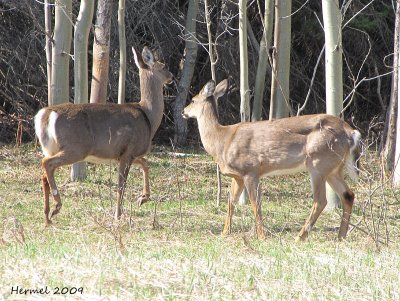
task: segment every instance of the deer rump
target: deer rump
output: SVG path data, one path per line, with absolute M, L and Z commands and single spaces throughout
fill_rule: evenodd
M 142 156 L 148 152 L 151 144 L 150 133 L 151 135 L 150 123 L 144 111 L 137 106 L 130 104 L 116 104 L 108 103 L 106 104 L 63 104 L 44 108 L 39 111 L 35 117 L 35 130 L 43 151 L 46 157 L 54 156 L 60 151 L 68 150 L 68 154 L 74 157 L 74 161 L 87 161 L 95 163 L 108 163 L 116 160 L 125 153 L 129 153 L 133 158 Z

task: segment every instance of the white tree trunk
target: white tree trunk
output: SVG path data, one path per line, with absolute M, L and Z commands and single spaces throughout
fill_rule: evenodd
M 397 119 L 399 86 L 399 70 L 398 66 L 400 61 L 399 55 L 400 43 L 400 4 L 400 0 L 397 0 L 396 12 L 395 17 L 394 40 L 394 46 L 393 69 L 391 88 L 390 99 L 386 115 L 384 134 L 383 141 L 383 149 L 381 154 L 384 164 L 385 171 L 390 173 L 394 172 L 396 159 L 396 133 L 399 133 L 396 129 L 397 125 Z
M 275 20 L 274 39 L 275 53 L 273 57 L 273 67 L 271 89 L 271 97 L 269 119 L 271 120 L 289 116 L 289 95 L 290 61 L 291 37 L 291 18 L 292 0 L 276 0 L 275 11 Z
M 239 0 L 239 37 L 240 59 L 240 98 L 241 96 L 240 109 L 241 121 L 243 122 L 250 121 L 250 92 L 248 80 L 248 60 L 247 37 L 247 19 L 246 15 L 247 5 L 247 0 Z
M 54 41 L 52 49 L 52 62 L 51 85 L 51 101 L 52 105 L 63 103 L 69 101 L 69 65 L 72 35 L 71 10 L 72 12 L 72 0 L 60 0 L 56 2 L 55 11 Z
M 339 116 L 343 108 L 343 86 L 342 63 L 342 33 L 341 29 L 342 23 L 342 17 L 340 11 L 338 0 L 322 0 L 323 19 L 324 23 L 325 41 L 326 48 L 325 51 L 325 59 L 326 95 L 326 112 L 332 115 Z M 334 208 L 338 206 L 339 200 L 335 192 L 331 189 L 329 185 L 327 185 L 327 192 L 328 208 Z
M 247 0 L 239 0 L 239 37 L 240 59 L 240 94 L 241 98 L 240 107 L 241 122 L 245 122 L 250 121 L 250 93 L 248 81 L 248 60 L 247 37 Z M 239 198 L 239 204 L 245 204 L 247 199 L 245 189 Z
M 74 66 L 74 103 L 78 104 L 81 103 L 88 103 L 89 99 L 88 98 L 88 39 L 93 17 L 94 7 L 94 2 L 91 0 L 81 0 L 80 9 L 78 17 L 75 25 L 74 38 L 74 59 L 75 57 Z M 86 166 L 85 162 L 77 162 L 72 165 L 71 172 L 71 181 L 86 179 Z
M 396 137 L 396 144 L 395 153 L 394 170 L 393 183 L 396 187 L 400 186 L 400 114 L 400 110 L 398 109 L 397 112 L 397 116 Z M 400 88 L 398 91 L 397 100 L 398 104 L 396 108 L 400 108 L 400 92 L 399 94 Z M 400 86 L 400 81 L 399 84 Z
M 194 71 L 194 69 L 197 57 L 197 49 L 198 47 L 196 39 L 196 20 L 198 12 L 199 0 L 189 0 L 185 29 L 185 58 L 180 80 L 177 89 L 177 94 L 174 107 L 174 117 L 175 127 L 174 142 L 181 145 L 185 143 L 187 138 L 187 121 L 182 117 L 181 113 L 186 104 L 188 94 Z
M 393 77 L 397 79 L 397 99 L 392 99 L 393 102 L 397 100 L 397 120 L 396 133 L 396 137 L 395 141 L 396 141 L 394 161 L 394 167 L 393 182 L 394 186 L 400 186 L 400 108 L 400 78 L 399 74 L 400 70 L 399 66 L 400 58 L 400 1 L 397 0 L 395 22 L 395 38 L 394 53 L 395 59 L 393 60 L 394 64 L 394 71 L 396 75 Z
M 126 70 L 126 47 L 125 24 L 125 0 L 119 0 L 118 15 L 118 26 L 119 36 L 120 58 L 119 73 L 118 96 L 118 103 L 120 104 L 125 103 L 125 92 Z
M 51 83 L 52 77 L 51 79 L 52 69 L 52 41 L 51 43 L 52 37 L 52 28 L 51 24 L 52 20 L 52 16 L 51 7 L 49 3 L 50 0 L 45 0 L 45 7 L 44 5 L 45 13 L 45 23 L 46 43 L 45 49 L 46 47 L 47 72 L 48 92 L 48 105 L 52 105 L 51 88 Z

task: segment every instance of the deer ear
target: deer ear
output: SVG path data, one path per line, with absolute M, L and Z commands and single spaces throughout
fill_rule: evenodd
M 144 63 L 142 58 L 136 51 L 134 47 L 132 47 L 132 51 L 134 56 L 134 59 L 135 63 L 138 68 L 138 69 L 142 69 L 147 68 L 146 64 Z
M 223 96 L 226 92 L 228 87 L 228 81 L 229 80 L 225 79 L 219 83 L 215 89 L 214 95 L 218 100 L 218 98 Z
M 215 82 L 212 80 L 210 80 L 210 81 L 206 83 L 202 90 L 201 94 L 206 97 L 209 97 L 213 95 L 214 94 L 215 86 Z
M 152 67 L 154 63 L 154 58 L 153 54 L 149 48 L 148 47 L 144 47 L 142 53 L 143 62 L 147 65 L 147 66 Z

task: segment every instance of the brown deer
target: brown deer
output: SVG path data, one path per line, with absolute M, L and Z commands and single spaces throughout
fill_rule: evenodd
M 62 205 L 59 192 L 54 177 L 54 172 L 58 167 L 81 161 L 87 161 L 97 163 L 109 163 L 115 161 L 119 163 L 119 175 L 115 219 L 119 218 L 122 212 L 121 208 L 124 191 L 129 170 L 132 163 L 138 164 L 142 168 L 144 181 L 143 188 L 143 193 L 138 200 L 139 204 L 147 201 L 150 195 L 148 172 L 149 168 L 147 162 L 143 157 L 149 152 L 152 139 L 161 122 L 164 108 L 163 95 L 163 85 L 172 82 L 173 77 L 163 64 L 154 60 L 153 54 L 146 46 L 140 55 L 132 48 L 136 65 L 139 69 L 141 98 L 140 102 L 123 104 L 106 103 L 102 104 L 70 104 L 70 103 L 47 107 L 40 110 L 35 117 L 35 130 L 45 156 L 42 161 L 42 166 L 44 173 L 42 180 L 44 193 L 44 210 L 46 226 L 51 223 L 50 218 L 59 213 Z M 54 201 L 53 207 L 50 214 L 49 199 L 50 190 Z
M 325 185 L 326 181 L 333 188 L 340 198 L 343 206 L 343 211 L 339 233 L 339 238 L 344 239 L 347 233 L 354 199 L 354 194 L 345 183 L 343 173 L 345 167 L 354 178 L 358 175 L 358 169 L 356 165 L 359 155 L 360 133 L 350 127 L 347 123 L 336 117 L 324 114 L 310 115 L 280 119 L 271 121 L 246 122 L 225 126 L 219 124 L 215 107 L 215 99 L 221 97 L 226 91 L 228 84 L 226 79 L 215 86 L 214 81 L 209 81 L 187 107 L 182 112 L 183 118 L 197 118 L 201 140 L 205 149 L 219 165 L 222 172 L 232 178 L 227 209 L 227 214 L 223 234 L 230 233 L 232 217 L 235 205 L 244 188 L 247 189 L 256 221 L 257 238 L 264 239 L 265 235 L 261 212 L 261 202 L 260 177 L 289 174 L 307 170 L 310 175 L 314 202 L 310 214 L 296 239 L 305 240 L 327 202 Z

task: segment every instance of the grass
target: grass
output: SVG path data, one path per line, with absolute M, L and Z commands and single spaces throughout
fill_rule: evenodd
M 117 174 L 114 166 L 89 166 L 89 178 L 83 183 L 68 182 L 69 168 L 61 168 L 56 176 L 63 203 L 63 208 L 51 227 L 44 227 L 40 178 L 40 153 L 32 144 L 17 148 L 7 146 L 0 148 L 0 254 L 0 299 L 11 300 L 399 300 L 400 274 L 399 193 L 381 179 L 376 157 L 372 151 L 363 158 L 364 171 L 358 183 L 351 183 L 357 196 L 351 230 L 345 242 L 338 242 L 336 238 L 339 224 L 340 210 L 324 211 L 311 233 L 309 240 L 303 243 L 295 243 L 294 238 L 310 212 L 312 194 L 307 174 L 263 179 L 263 214 L 269 235 L 265 242 L 255 239 L 253 215 L 249 206 L 238 206 L 233 221 L 233 233 L 227 237 L 221 237 L 225 213 L 225 202 L 218 208 L 215 204 L 216 185 L 215 166 L 207 155 L 195 152 L 186 157 L 174 156 L 169 149 L 156 148 L 149 157 L 151 177 L 152 202 L 136 207 L 136 199 L 141 193 L 141 173 L 134 167 L 130 173 L 125 199 L 125 210 L 122 220 L 117 223 L 113 220 Z M 28 289 L 49 288 L 50 294 L 11 294 L 12 287 Z M 65 294 L 54 294 L 56 288 L 83 288 L 83 293 L 72 290 Z M 224 201 L 227 197 L 229 178 L 223 177 Z

